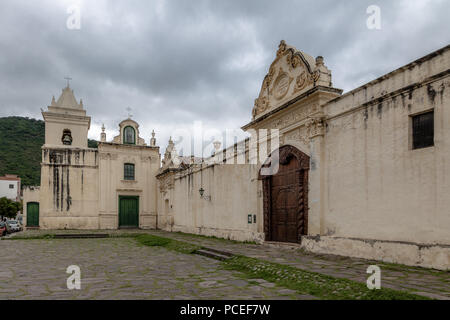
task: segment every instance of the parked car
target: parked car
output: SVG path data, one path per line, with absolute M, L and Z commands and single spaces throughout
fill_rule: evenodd
M 12 232 L 10 225 L 6 222 L 8 221 L 4 221 L 1 223 L 3 223 L 6 229 L 6 234 L 11 234 Z
M 7 221 L 7 223 L 11 229 L 11 232 L 17 232 L 21 231 L 21 227 L 19 223 L 17 222 L 19 221 L 14 220 L 11 220 Z
M 0 237 L 3 236 L 5 236 L 7 234 L 7 230 L 6 223 L 2 221 L 0 221 Z

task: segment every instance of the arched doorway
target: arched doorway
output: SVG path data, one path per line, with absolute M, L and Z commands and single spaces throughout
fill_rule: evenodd
M 279 168 L 277 173 L 273 175 L 262 175 L 260 170 L 259 179 L 263 181 L 264 213 L 264 229 L 266 241 L 270 241 L 299 243 L 302 235 L 307 235 L 308 215 L 308 182 L 309 164 L 310 160 L 308 156 L 293 146 L 287 145 L 279 148 Z M 273 157 L 273 153 L 263 166 L 263 168 L 270 166 Z

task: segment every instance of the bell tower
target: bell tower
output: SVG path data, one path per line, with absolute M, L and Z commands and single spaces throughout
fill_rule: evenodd
M 86 110 L 84 110 L 82 100 L 78 103 L 75 98 L 73 90 L 70 87 L 68 82 L 67 85 L 62 91 L 62 92 L 57 102 L 53 96 L 50 107 L 48 105 L 48 111 L 43 111 L 42 114 L 45 121 L 45 147 L 53 147 L 57 146 L 61 147 L 88 148 L 88 131 L 90 127 L 91 118 L 86 115 Z
M 40 227 L 47 229 L 71 229 L 75 228 L 88 229 L 98 229 L 98 217 L 92 214 L 97 212 L 98 190 L 98 149 L 88 147 L 88 134 L 91 118 L 87 116 L 81 99 L 78 103 L 68 82 L 57 101 L 54 96 L 47 111 L 41 111 L 45 122 L 45 143 L 42 149 L 41 176 L 41 182 L 39 203 L 40 207 Z

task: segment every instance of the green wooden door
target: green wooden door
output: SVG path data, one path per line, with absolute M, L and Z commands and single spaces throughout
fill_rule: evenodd
M 119 196 L 119 228 L 139 228 L 139 197 L 125 196 Z
M 27 227 L 39 227 L 39 203 L 31 202 L 29 203 L 27 203 Z

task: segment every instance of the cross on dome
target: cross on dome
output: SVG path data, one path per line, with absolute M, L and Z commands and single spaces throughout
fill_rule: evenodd
M 132 108 L 131 107 L 127 107 L 126 109 L 128 113 L 128 118 L 131 119 L 133 115 L 132 116 L 131 110 L 132 112 Z

